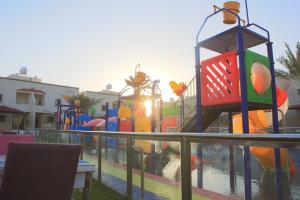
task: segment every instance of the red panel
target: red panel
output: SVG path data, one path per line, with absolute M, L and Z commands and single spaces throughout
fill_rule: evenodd
M 177 117 L 175 116 L 171 116 L 167 117 L 164 117 L 162 123 L 162 132 L 167 132 L 167 128 L 176 128 L 177 126 Z
M 126 119 L 127 120 L 120 120 L 120 124 L 119 129 L 122 133 L 122 131 L 125 132 L 131 132 L 132 130 L 132 125 L 131 121 Z
M 239 87 L 239 72 L 237 64 L 237 57 L 235 51 L 231 51 L 218 56 L 217 56 L 201 62 L 201 98 L 202 106 L 219 105 L 240 102 Z

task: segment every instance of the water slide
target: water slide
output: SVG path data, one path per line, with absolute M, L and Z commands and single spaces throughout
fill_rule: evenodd
M 249 134 L 267 134 L 268 132 L 266 129 L 272 126 L 272 111 L 257 110 L 255 111 L 249 111 Z M 252 146 L 250 149 L 251 154 L 255 156 L 262 167 L 263 168 L 268 171 L 275 171 L 274 160 L 274 149 L 265 147 L 258 147 Z M 288 109 L 288 97 L 285 91 L 284 91 L 278 87 L 276 89 L 277 94 L 278 114 L 279 121 L 281 121 Z M 293 160 L 288 156 L 287 150 L 282 148 L 281 151 L 281 163 L 285 172 L 295 173 L 295 168 Z M 233 115 L 233 130 L 234 134 L 240 134 L 243 132 L 242 123 L 242 118 L 241 114 Z

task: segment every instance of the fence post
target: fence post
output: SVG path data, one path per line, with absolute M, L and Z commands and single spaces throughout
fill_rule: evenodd
M 83 160 L 84 144 L 84 134 L 81 134 L 80 137 L 81 144 L 82 146 L 81 150 L 80 159 Z
M 101 178 L 102 178 L 101 174 L 102 176 L 101 172 L 102 170 L 102 166 L 101 155 L 102 157 L 101 153 L 102 155 L 101 140 L 101 135 L 98 135 L 98 180 L 101 184 L 102 180 Z
M 251 200 L 252 198 L 251 181 L 251 171 L 250 154 L 250 147 L 245 145 L 244 148 L 244 170 L 245 186 L 245 200 Z
M 182 199 L 187 200 L 191 200 L 192 198 L 192 194 L 191 196 L 192 191 L 191 178 L 191 147 L 190 143 L 187 139 L 186 137 L 182 137 L 181 142 L 181 173 L 182 195 Z
M 132 199 L 132 160 L 133 162 L 132 151 L 133 151 L 132 146 L 133 143 L 132 138 L 129 134 L 127 137 L 127 199 L 130 200 Z
M 68 143 L 71 144 L 72 143 L 71 138 L 71 133 L 68 133 Z

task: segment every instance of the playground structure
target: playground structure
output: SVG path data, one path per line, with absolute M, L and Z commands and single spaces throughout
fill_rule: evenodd
M 214 7 L 214 12 L 206 17 L 198 32 L 196 37 L 195 56 L 195 65 L 196 75 L 187 86 L 178 100 L 178 106 L 180 109 L 180 114 L 178 122 L 178 130 L 182 132 L 204 132 L 207 127 L 222 113 L 228 113 L 228 133 L 241 133 L 245 134 L 254 133 L 268 133 L 263 130 L 271 126 L 273 129 L 273 133 L 279 133 L 279 114 L 282 119 L 288 107 L 288 99 L 284 91 L 279 88 L 276 88 L 274 70 L 274 66 L 273 49 L 269 31 L 262 27 L 254 23 L 249 23 L 248 9 L 246 0 L 247 21 L 241 19 L 239 15 L 239 3 L 234 1 L 224 3 L 224 8 Z M 250 153 L 256 156 L 264 169 L 276 172 L 276 185 L 280 198 L 281 194 L 281 171 L 289 166 L 290 162 L 287 153 L 284 149 L 255 147 L 251 147 L 244 146 L 244 153 L 245 199 L 251 199 L 251 180 Z M 200 35 L 209 19 L 220 13 L 224 16 L 223 22 L 226 24 L 233 24 L 237 23 L 237 26 L 232 27 L 218 34 L 212 36 L 205 40 L 199 41 Z M 220 55 L 201 61 L 200 49 L 203 48 L 219 54 Z M 267 56 L 261 55 L 249 50 L 251 48 L 265 43 L 267 47 Z M 197 149 L 198 160 L 202 160 L 202 150 L 200 144 Z M 266 34 L 262 35 L 249 28 L 256 28 Z M 197 167 L 198 173 L 202 173 L 202 164 Z M 198 178 L 198 186 L 202 187 L 202 180 Z M 232 147 L 229 150 L 229 156 L 232 160 Z
M 283 106 L 283 115 L 286 111 L 288 101 L 286 97 L 280 104 L 276 94 L 283 92 L 275 84 L 273 54 L 272 45 L 269 32 L 257 24 L 251 23 L 247 19 L 247 24 L 241 25 L 241 20 L 238 14 L 239 11 L 234 12 L 229 8 L 224 8 L 220 9 L 214 5 L 215 12 L 206 18 L 197 35 L 195 51 L 196 61 L 196 76 L 186 85 L 182 83 L 170 82 L 170 85 L 173 90 L 180 98 L 179 103 L 180 111 L 180 115 L 178 123 L 180 132 L 202 132 L 222 113 L 228 113 L 229 123 L 228 132 L 233 133 L 267 133 L 262 130 L 273 125 L 273 133 L 279 133 L 278 106 Z M 127 102 L 121 98 L 122 91 L 121 90 L 118 108 L 112 109 L 107 109 L 105 130 L 109 131 L 142 132 L 154 132 L 153 120 L 145 116 L 145 110 L 142 103 L 144 101 L 140 99 L 135 94 L 127 97 Z M 281 168 L 285 168 L 289 165 L 286 152 L 276 150 L 274 155 L 273 149 L 269 148 L 271 150 L 266 154 L 262 153 L 267 149 L 244 147 L 244 157 L 245 163 L 244 168 L 247 186 L 245 189 L 246 197 L 251 197 L 250 153 L 256 156 L 264 168 L 281 174 Z M 221 12 L 224 14 L 224 23 L 229 24 L 239 23 L 238 25 L 203 41 L 199 42 L 198 39 L 208 19 Z M 212 58 L 200 61 L 200 50 L 202 47 L 220 54 Z M 248 49 L 262 44 L 267 44 L 268 56 L 263 56 Z M 151 153 L 151 145 L 146 141 L 138 141 L 135 143 L 147 153 Z M 108 147 L 116 148 L 118 145 L 118 140 L 111 138 L 106 139 Z M 146 75 L 142 72 L 136 72 L 134 78 L 135 82 L 142 82 Z M 265 32 L 267 36 L 263 36 L 251 30 L 250 27 L 255 27 Z M 254 125 L 248 123 L 259 123 L 263 122 L 258 130 L 253 130 Z M 201 147 L 199 145 L 197 155 L 199 160 L 202 160 L 201 155 Z M 202 180 L 198 180 L 198 187 L 202 185 Z M 198 172 L 201 173 L 201 165 L 198 165 Z M 276 159 L 276 164 L 270 164 Z M 230 152 L 230 157 L 232 157 L 232 148 Z M 128 87 L 123 90 L 127 91 Z M 265 117 L 267 121 L 263 121 Z M 280 157 L 282 156 L 282 164 Z
M 253 133 L 268 133 L 263 129 L 273 126 L 273 133 L 279 133 L 279 124 L 278 109 L 284 114 L 287 108 L 288 100 L 283 91 L 276 87 L 274 73 L 274 62 L 272 44 L 269 31 L 258 25 L 247 20 L 247 24 L 242 25 L 237 4 L 232 8 L 228 8 L 233 4 L 225 4 L 223 9 L 214 6 L 215 11 L 205 19 L 197 35 L 195 51 L 196 63 L 196 75 L 187 85 L 183 84 L 169 83 L 179 97 L 180 116 L 178 123 L 180 132 L 202 132 L 222 113 L 228 113 L 229 123 L 228 132 L 244 134 Z M 143 102 L 147 99 L 146 95 L 138 97 L 136 93 L 125 98 L 120 96 L 130 88 L 126 87 L 120 93 L 118 108 L 109 108 L 107 103 L 105 130 L 110 131 L 137 132 L 154 132 L 161 129 L 161 124 L 157 129 L 154 111 L 150 117 L 146 116 L 145 107 Z M 244 146 L 244 153 L 245 199 L 251 199 L 251 180 L 250 153 L 255 155 L 264 168 L 275 172 L 277 188 L 280 196 L 281 174 L 282 169 L 291 166 L 287 153 L 284 149 L 254 147 Z M 224 15 L 223 23 L 230 24 L 238 23 L 238 25 L 214 36 L 199 42 L 199 37 L 209 19 L 222 11 Z M 207 49 L 220 54 L 220 55 L 201 61 L 200 52 L 201 47 Z M 153 81 L 150 99 L 153 109 L 155 109 L 155 101 L 161 97 L 157 92 L 157 82 Z M 266 43 L 268 55 L 264 56 L 249 50 L 250 48 Z M 136 140 L 136 144 L 147 153 L 151 152 L 151 144 L 146 141 Z M 118 140 L 114 138 L 106 138 L 106 147 L 119 148 Z M 134 78 L 135 83 L 144 82 L 146 74 L 142 72 L 136 72 Z M 253 26 L 266 33 L 265 37 L 251 30 Z M 198 160 L 202 161 L 202 154 L 201 145 L 199 145 L 197 151 Z M 198 173 L 202 173 L 202 167 L 201 162 L 197 167 Z M 228 150 L 230 159 L 233 157 L 232 148 Z M 202 180 L 198 178 L 198 186 L 202 188 Z M 158 116 L 162 116 L 162 105 Z M 279 93 L 283 94 L 284 98 L 279 98 Z
M 132 132 L 160 132 L 162 124 L 161 125 L 162 111 L 162 105 L 161 92 L 158 86 L 159 80 L 151 81 L 144 72 L 140 71 L 136 71 L 130 83 L 132 85 L 128 85 L 122 89 L 119 93 L 119 99 L 116 107 L 112 108 L 109 107 L 108 103 L 106 103 L 106 112 L 105 119 L 103 123 L 97 124 L 100 126 L 104 126 L 104 130 L 109 131 Z M 136 141 L 136 145 L 142 149 L 146 153 L 150 153 L 152 150 L 152 144 L 147 141 Z M 108 148 L 119 148 L 119 141 L 114 138 L 106 138 L 105 142 Z M 146 102 L 151 102 L 151 114 L 147 116 L 146 107 Z M 145 90 L 143 94 L 139 92 L 141 92 L 139 86 L 146 83 L 149 86 Z M 124 94 L 132 89 L 134 94 L 125 96 Z
M 85 113 L 80 113 L 80 101 L 76 100 L 73 105 L 61 104 L 60 100 L 56 102 L 57 110 L 57 130 L 62 130 L 60 129 L 67 130 L 91 130 L 91 128 L 87 127 L 84 126 L 85 123 L 91 120 L 91 116 Z M 63 127 L 60 126 L 63 125 Z

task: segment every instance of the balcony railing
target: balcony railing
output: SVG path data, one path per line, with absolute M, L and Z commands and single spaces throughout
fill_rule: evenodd
M 178 133 L 174 134 L 152 133 L 130 133 L 91 131 L 93 132 L 73 131 L 32 130 L 24 133 L 35 135 L 38 142 L 63 143 L 81 143 L 83 147 L 82 157 L 96 165 L 97 171 L 94 175 L 98 180 L 128 197 L 128 199 L 200 199 L 205 198 L 214 199 L 298 199 L 300 195 L 299 189 L 300 185 L 300 134 L 264 134 L 259 135 L 249 134 L 245 135 L 221 134 L 192 134 Z M 281 152 L 281 175 L 275 174 L 274 150 L 279 148 Z M 243 169 L 244 162 L 243 153 L 245 149 L 250 149 L 251 155 L 245 163 L 250 163 L 251 173 L 245 178 Z M 252 188 L 250 196 L 245 196 L 245 187 Z M 246 178 L 251 180 L 251 186 L 244 183 Z

